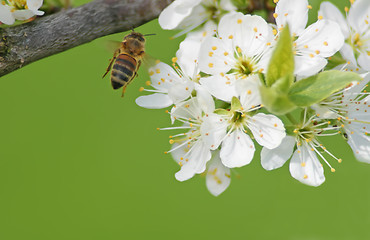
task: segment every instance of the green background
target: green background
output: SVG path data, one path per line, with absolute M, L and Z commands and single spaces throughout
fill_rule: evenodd
M 133 100 L 141 94 L 138 90 L 149 79 L 144 69 L 140 70 L 138 78 L 129 86 L 124 99 L 120 98 L 120 91 L 112 91 L 108 78 L 101 80 L 111 54 L 104 48 L 105 40 L 121 40 L 125 34 L 121 33 L 103 38 L 34 63 L 1 78 L 0 85 L 1 120 L 0 129 L 0 240 L 62 240 L 169 239 L 282 239 L 286 240 L 345 239 L 370 239 L 370 166 L 356 161 L 349 147 L 340 137 L 323 140 L 327 148 L 344 160 L 340 165 L 330 160 L 337 171 L 333 173 L 326 167 L 326 182 L 318 188 L 303 185 L 291 177 L 287 165 L 280 169 L 269 172 L 262 169 L 257 156 L 250 165 L 234 171 L 230 187 L 219 197 L 212 196 L 206 189 L 204 176 L 197 176 L 183 183 L 176 181 L 173 174 L 180 168 L 169 156 L 162 153 L 170 148 L 168 141 L 169 132 L 157 131 L 157 127 L 170 126 L 169 116 L 162 110 L 149 110 L 138 107 Z M 147 37 L 147 53 L 168 63 L 175 53 L 181 39 L 168 40 L 174 33 L 161 30 L 156 20 L 135 30 L 145 33 L 154 33 L 158 35 Z M 315 13 L 319 1 L 310 1 L 314 8 L 311 12 L 311 22 L 316 18 Z M 333 1 L 343 9 L 348 2 Z

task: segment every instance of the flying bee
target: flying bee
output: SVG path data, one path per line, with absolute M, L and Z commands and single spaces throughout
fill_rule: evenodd
M 118 43 L 119 47 L 115 51 L 112 59 L 111 59 L 103 78 L 107 75 L 107 74 L 111 69 L 111 84 L 114 90 L 123 87 L 122 94 L 123 98 L 125 91 L 127 87 L 132 81 L 136 76 L 142 60 L 145 54 L 145 40 L 144 36 L 153 35 L 155 34 L 150 34 L 144 35 L 138 32 L 132 31 L 131 33 L 125 36 L 122 42 Z

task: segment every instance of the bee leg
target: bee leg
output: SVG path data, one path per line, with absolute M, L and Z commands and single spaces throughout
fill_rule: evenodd
M 123 98 L 124 96 L 125 91 L 126 91 L 127 86 L 126 84 L 123 88 L 121 97 Z
M 135 73 L 132 79 L 135 79 L 133 78 L 138 77 L 138 72 L 137 72 L 141 65 L 141 60 L 139 60 L 138 63 Z
M 114 53 L 113 58 L 111 59 L 109 64 L 104 75 L 101 77 L 104 78 L 111 69 L 113 64 L 120 52 L 120 51 L 118 48 Z

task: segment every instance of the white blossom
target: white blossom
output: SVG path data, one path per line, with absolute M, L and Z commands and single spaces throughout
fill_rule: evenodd
M 227 189 L 230 184 L 231 180 L 230 169 L 224 166 L 221 161 L 219 154 L 219 150 L 215 150 L 217 151 L 213 151 L 211 160 L 210 161 L 206 171 L 206 185 L 209 192 L 215 196 L 219 195 Z
M 316 111 L 318 117 L 324 119 L 334 119 L 336 124 L 340 126 L 343 130 L 343 132 L 348 140 L 348 143 L 352 149 L 356 157 L 360 161 L 370 163 L 370 137 L 369 133 L 370 125 L 370 97 L 368 93 L 361 93 L 366 87 L 370 80 L 370 73 L 362 74 L 365 79 L 360 82 L 354 82 L 351 86 L 346 88 L 343 90 L 336 93 L 319 103 L 311 107 Z
M 162 11 L 159 17 L 159 23 L 162 28 L 170 30 L 177 29 L 184 29 L 177 36 L 188 32 L 195 29 L 205 23 L 209 22 L 213 22 L 217 23 L 220 17 L 226 12 L 233 11 L 237 8 L 233 5 L 231 0 L 176 0 L 172 3 Z
M 281 120 L 275 116 L 270 114 L 258 113 L 254 112 L 260 108 L 259 97 L 259 84 L 256 78 L 254 82 L 250 79 L 245 81 L 244 88 L 240 88 L 239 98 L 233 97 L 230 110 L 219 109 L 214 112 L 218 114 L 205 120 L 210 129 L 205 129 L 205 140 L 212 150 L 217 148 L 221 144 L 220 156 L 222 163 L 228 168 L 241 167 L 250 163 L 254 156 L 255 148 L 251 135 L 261 145 L 271 149 L 275 148 L 280 145 L 281 141 L 285 136 L 285 129 Z
M 43 2 L 43 0 L 8 0 L 6 1 L 2 1 L 0 4 L 0 22 L 1 22 L 5 24 L 10 25 L 14 24 L 15 20 L 27 20 L 36 15 L 42 15 L 45 13 L 42 11 L 37 10 L 42 6 Z
M 335 172 L 335 170 L 323 155 L 323 153 L 327 154 L 340 163 L 342 160 L 336 157 L 323 146 L 318 139 L 319 136 L 331 136 L 333 131 L 335 131 L 339 128 L 330 126 L 330 122 L 324 121 L 318 122 L 315 115 L 307 119 L 307 113 L 305 110 L 305 118 L 301 124 L 294 131 L 294 136 L 286 136 L 279 146 L 273 149 L 263 148 L 261 152 L 261 165 L 267 170 L 271 170 L 282 167 L 286 161 L 291 157 L 289 168 L 292 177 L 305 184 L 312 186 L 320 186 L 325 180 L 323 165 L 320 162 L 319 158 L 330 167 L 331 172 Z
M 149 74 L 152 79 L 146 83 L 155 89 L 146 89 L 142 87 L 140 91 L 155 92 L 150 95 L 141 96 L 136 99 L 136 102 L 139 106 L 147 108 L 164 108 L 188 99 L 194 89 L 195 85 L 199 80 L 199 69 L 197 66 L 197 61 L 199 53 L 200 41 L 189 38 L 182 42 L 179 49 L 176 54 L 177 57 L 173 58 L 173 68 L 162 62 L 159 63 L 149 69 Z
M 329 19 L 337 22 L 340 26 L 343 34 L 346 41 L 341 50 L 340 51 L 343 57 L 354 65 L 358 65 L 367 71 L 370 71 L 370 24 L 369 26 L 370 18 L 370 5 L 368 0 L 356 0 L 348 11 L 347 7 L 346 10 L 348 13 L 346 20 L 341 12 L 330 2 L 323 2 L 320 7 L 319 14 L 321 16 L 325 19 Z
M 204 140 L 204 134 L 201 130 L 204 124 L 204 119 L 208 117 L 208 113 L 212 113 L 214 109 L 214 103 L 212 97 L 205 91 L 201 89 L 196 90 L 200 92 L 198 96 L 174 106 L 171 111 L 171 115 L 172 121 L 179 121 L 183 123 L 183 126 L 177 127 L 161 128 L 164 130 L 187 129 L 187 132 L 170 136 L 170 143 L 173 144 L 172 149 L 167 153 L 171 153 L 174 159 L 178 162 L 181 167 L 181 170 L 175 174 L 176 180 L 183 181 L 190 179 L 196 174 L 203 173 L 206 169 L 206 164 L 211 158 L 211 150 Z
M 330 20 L 323 20 L 319 16 L 319 20 L 306 28 L 308 17 L 308 11 L 311 7 L 306 0 L 280 0 L 277 4 L 274 15 L 278 32 L 282 30 L 287 23 L 289 25 L 292 35 L 295 39 L 293 44 L 295 57 L 295 74 L 304 77 L 314 75 L 324 68 L 327 64 L 326 58 L 331 56 L 341 49 L 344 42 L 344 38 L 339 25 L 335 22 Z
M 256 76 L 259 73 L 263 72 L 267 65 L 268 61 L 264 54 L 267 50 L 272 34 L 270 28 L 264 19 L 258 16 L 244 15 L 241 13 L 229 13 L 222 18 L 218 26 L 217 37 L 209 37 L 204 40 L 201 46 L 199 56 L 199 67 L 201 71 L 211 75 L 211 76 L 200 79 L 200 83 L 213 95 L 217 98 L 226 102 L 230 102 L 233 96 L 237 96 L 238 84 L 250 77 Z

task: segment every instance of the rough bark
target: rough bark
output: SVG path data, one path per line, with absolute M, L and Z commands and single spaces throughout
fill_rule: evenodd
M 96 0 L 87 4 L 37 19 L 31 22 L 10 28 L 0 29 L 0 76 L 5 75 L 30 63 L 51 55 L 58 53 L 107 35 L 128 30 L 141 25 L 157 17 L 164 8 L 172 2 L 172 0 Z

